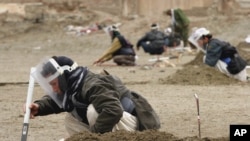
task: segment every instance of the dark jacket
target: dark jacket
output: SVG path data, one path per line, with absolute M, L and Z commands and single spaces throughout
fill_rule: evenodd
M 153 30 L 149 32 L 137 42 L 137 47 L 141 46 L 141 43 L 144 42 L 150 42 L 150 46 L 153 48 L 163 48 L 163 47 L 165 43 L 165 39 L 166 35 L 163 32 L 155 30 Z
M 133 50 L 133 45 L 127 40 L 124 38 L 125 37 L 120 35 L 118 36 L 117 37 L 121 45 L 120 49 L 117 50 L 113 55 L 113 56 L 120 55 L 129 55 L 134 56 L 136 55 L 134 49 Z
M 187 28 L 188 27 L 190 22 L 188 18 L 181 9 L 175 9 L 174 12 L 175 24 L 175 28 L 180 29 Z
M 133 45 L 128 42 L 124 37 L 120 35 L 116 35 L 116 37 L 112 40 L 112 44 L 110 48 L 108 48 L 105 52 L 98 60 L 100 60 L 104 62 L 109 60 L 113 58 L 114 56 L 119 55 L 130 55 L 135 56 L 135 51 L 134 53 Z
M 168 47 L 175 47 L 180 45 L 181 41 L 181 36 L 177 33 L 171 33 L 170 35 L 166 35 L 165 38 L 165 45 Z
M 99 114 L 96 123 L 91 131 L 98 133 L 103 133 L 111 131 L 115 124 L 117 124 L 122 116 L 124 109 L 120 102 L 123 97 L 129 97 L 134 102 L 135 108 L 134 110 L 139 121 L 139 130 L 152 129 L 160 129 L 160 122 L 158 117 L 148 102 L 142 97 L 136 93 L 131 91 L 125 87 L 122 83 L 118 78 L 111 75 L 101 75 L 95 74 L 89 71 L 85 77 L 83 85 L 82 92 L 73 97 L 74 101 L 72 100 L 75 106 L 77 113 L 81 118 L 80 120 L 85 123 L 88 124 L 86 116 L 86 112 L 88 104 L 93 104 L 96 110 Z M 43 116 L 41 115 L 46 115 L 56 113 L 64 112 L 64 110 L 59 108 L 55 102 L 48 96 L 44 96 L 41 100 L 35 101 L 40 106 L 38 115 Z
M 222 49 L 225 44 L 225 42 L 220 41 L 217 39 L 211 39 L 208 43 L 206 49 L 206 54 L 205 63 L 210 66 L 214 67 L 220 58 L 222 53 Z
M 217 39 L 211 39 L 208 44 L 207 47 L 207 51 L 205 61 L 205 63 L 209 65 L 210 66 L 215 66 L 217 62 L 217 61 L 222 60 L 220 61 L 229 60 L 224 62 L 226 63 L 227 63 L 227 70 L 232 74 L 236 74 L 243 70 L 246 66 L 247 65 L 246 61 L 241 58 L 238 53 L 235 47 L 226 42 L 221 41 Z

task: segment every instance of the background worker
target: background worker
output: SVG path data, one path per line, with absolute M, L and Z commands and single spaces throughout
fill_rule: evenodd
M 143 48 L 144 52 L 149 53 L 151 55 L 162 55 L 160 54 L 164 53 L 165 38 L 166 36 L 163 32 L 159 31 L 159 25 L 157 24 L 152 24 L 151 27 L 151 31 L 147 32 L 141 39 L 139 39 L 136 46 L 138 51 L 141 46 Z
M 134 66 L 136 65 L 135 60 L 136 62 L 136 57 L 135 59 L 136 54 L 133 48 L 133 46 L 125 37 L 120 34 L 119 29 L 115 26 L 113 25 L 108 28 L 108 31 L 112 41 L 111 47 L 107 49 L 103 55 L 93 63 L 99 65 L 100 65 L 105 62 L 110 60 L 111 58 L 117 65 L 121 66 L 123 65 L 126 66 Z
M 181 37 L 184 43 L 184 47 L 187 47 L 188 45 L 189 24 L 190 22 L 188 18 L 182 10 L 178 8 L 179 9 L 170 9 L 164 12 L 164 14 L 165 14 L 171 17 L 171 19 L 172 29 L 174 33 L 178 33 Z
M 205 28 L 198 28 L 194 33 L 193 37 L 195 42 L 196 39 L 198 45 L 203 49 L 206 54 L 204 58 L 204 63 L 212 67 L 216 67 L 218 69 L 223 73 L 229 76 L 244 82 L 247 81 L 247 75 L 246 68 L 247 64 L 245 60 L 241 58 L 238 52 L 235 47 L 233 47 L 230 43 L 219 40 L 213 37 L 209 30 Z

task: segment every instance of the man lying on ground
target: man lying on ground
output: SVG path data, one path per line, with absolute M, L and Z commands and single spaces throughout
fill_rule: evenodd
M 128 89 L 123 85 L 119 78 L 108 74 L 94 74 L 85 67 L 79 66 L 69 58 L 62 56 L 55 56 L 44 61 L 37 66 L 35 71 L 32 75 L 34 78 L 45 91 L 46 95 L 39 100 L 37 100 L 28 107 L 31 109 L 31 118 L 38 116 L 43 116 L 51 114 L 57 114 L 63 112 L 68 112 L 65 118 L 65 126 L 68 133 L 72 135 L 82 131 L 90 131 L 96 133 L 102 133 L 120 130 L 133 131 L 139 130 L 156 129 L 160 129 L 160 122 L 157 115 L 145 98 L 135 92 Z

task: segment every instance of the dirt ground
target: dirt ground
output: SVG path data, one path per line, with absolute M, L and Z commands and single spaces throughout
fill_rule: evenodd
M 242 83 L 232 78 L 230 78 L 211 67 L 207 66 L 208 65 L 203 64 L 203 58 L 204 54 L 200 51 L 193 60 L 186 64 L 185 64 L 183 68 L 178 70 L 174 75 L 168 76 L 169 77 L 159 79 L 159 82 L 163 84 L 173 84 L 192 85 L 227 85 L 240 83 Z M 249 66 L 250 63 L 250 49 L 250 44 L 245 42 L 240 42 L 236 47 L 238 51 L 238 52 L 247 62 Z
M 23 23 L 4 23 L 0 29 L 0 93 L 1 97 L 0 102 L 1 107 L 0 122 L 2 126 L 0 130 L 0 139 L 6 141 L 13 141 L 20 140 L 23 117 L 22 107 L 25 102 L 26 98 L 30 67 L 34 66 L 43 58 L 47 56 L 58 55 L 63 55 L 68 56 L 77 61 L 79 65 L 88 66 L 91 71 L 98 73 L 104 68 L 112 74 L 119 76 L 124 82 L 127 87 L 140 93 L 151 103 L 160 117 L 162 125 L 161 132 L 149 131 L 142 133 L 128 133 L 122 132 L 100 135 L 83 133 L 71 138 L 72 141 L 79 137 L 86 140 L 111 140 L 110 138 L 122 140 L 131 140 L 135 138 L 138 140 L 145 140 L 146 137 L 153 140 L 178 140 L 182 141 L 191 140 L 197 140 L 197 115 L 195 99 L 193 95 L 197 93 L 200 98 L 201 120 L 201 133 L 203 138 L 216 138 L 221 141 L 227 140 L 229 133 L 229 124 L 249 124 L 250 112 L 250 105 L 249 84 L 237 82 L 227 78 L 211 69 L 207 68 L 206 72 L 198 66 L 193 65 L 196 71 L 188 73 L 182 74 L 180 70 L 186 68 L 185 64 L 191 61 L 195 56 L 185 54 L 176 68 L 167 67 L 165 68 L 154 68 L 144 69 L 151 64 L 147 60 L 153 57 L 145 54 L 142 50 L 138 52 L 139 60 L 137 61 L 140 66 L 134 67 L 119 67 L 107 65 L 101 66 L 92 66 L 92 64 L 110 44 L 110 39 L 105 33 L 100 32 L 86 36 L 79 37 L 65 34 L 64 28 L 67 25 L 58 23 L 48 23 L 34 24 L 25 22 Z M 232 22 L 223 17 L 214 19 L 210 17 L 190 17 L 193 22 L 191 26 L 199 26 L 204 25 L 209 28 L 214 32 L 216 37 L 229 41 L 236 45 L 240 42 L 250 33 L 249 28 L 249 18 L 236 17 Z M 27 140 L 41 140 L 58 141 L 59 139 L 68 137 L 64 127 L 64 120 L 65 112 L 57 115 L 52 115 L 44 117 L 36 117 L 36 119 L 30 121 L 29 135 Z M 144 17 L 132 21 L 122 20 L 121 32 L 135 44 L 147 29 L 150 24 L 150 17 Z M 42 89 L 36 84 L 33 100 L 38 99 L 44 95 Z M 176 83 L 174 78 L 166 82 L 166 78 L 173 78 L 173 76 L 179 76 L 188 81 L 190 84 L 182 83 Z M 110 17 L 118 22 L 119 17 L 114 17 L 105 14 L 105 18 Z M 160 25 L 167 25 L 163 18 L 159 18 Z M 211 73 L 221 77 L 214 77 L 210 79 L 211 76 L 203 76 Z M 203 82 L 193 82 L 201 78 Z M 97 20 L 103 20 L 100 14 Z M 113 64 L 111 61 L 105 64 Z M 222 24 L 225 26 L 214 26 Z M 176 63 L 176 60 L 171 61 Z M 224 82 L 220 81 L 222 78 Z
M 94 134 L 87 132 L 85 132 L 75 135 L 65 141 L 79 141 L 79 139 L 81 139 L 87 141 L 101 140 L 104 141 L 118 141 L 116 140 L 123 141 L 129 141 L 127 140 L 139 141 L 143 140 L 144 141 L 153 141 L 151 140 L 158 141 L 200 141 L 226 141 L 229 139 L 227 138 L 222 138 L 224 137 L 213 139 L 215 138 L 206 138 L 200 139 L 197 137 L 186 137 L 181 139 L 174 136 L 174 135 L 164 132 L 154 131 L 148 130 L 150 131 L 140 132 L 134 132 L 130 133 L 123 131 L 114 132 L 103 134 Z

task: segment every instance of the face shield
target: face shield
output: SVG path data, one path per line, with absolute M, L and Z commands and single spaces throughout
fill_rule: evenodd
M 72 67 L 66 66 L 59 66 L 57 62 L 52 58 L 48 59 L 46 59 L 36 66 L 36 71 L 32 73 L 32 75 L 36 81 L 44 90 L 46 94 L 50 96 L 59 107 L 62 108 L 62 105 L 64 97 L 64 92 L 65 92 L 67 88 L 67 84 L 64 73 L 65 70 L 71 71 L 77 67 L 76 62 Z
M 188 41 L 194 45 L 198 49 L 205 53 L 205 49 L 204 51 L 203 46 L 199 45 L 200 44 L 199 41 L 203 35 L 206 35 L 210 33 L 206 28 L 200 28 L 198 29 L 194 29 L 193 33 L 191 35 L 188 39 Z
M 188 39 L 189 42 L 193 44 L 196 48 L 200 50 L 201 49 L 201 45 L 200 47 L 198 43 L 199 38 L 198 38 L 196 33 L 194 33 L 196 32 L 192 33 L 190 37 Z

